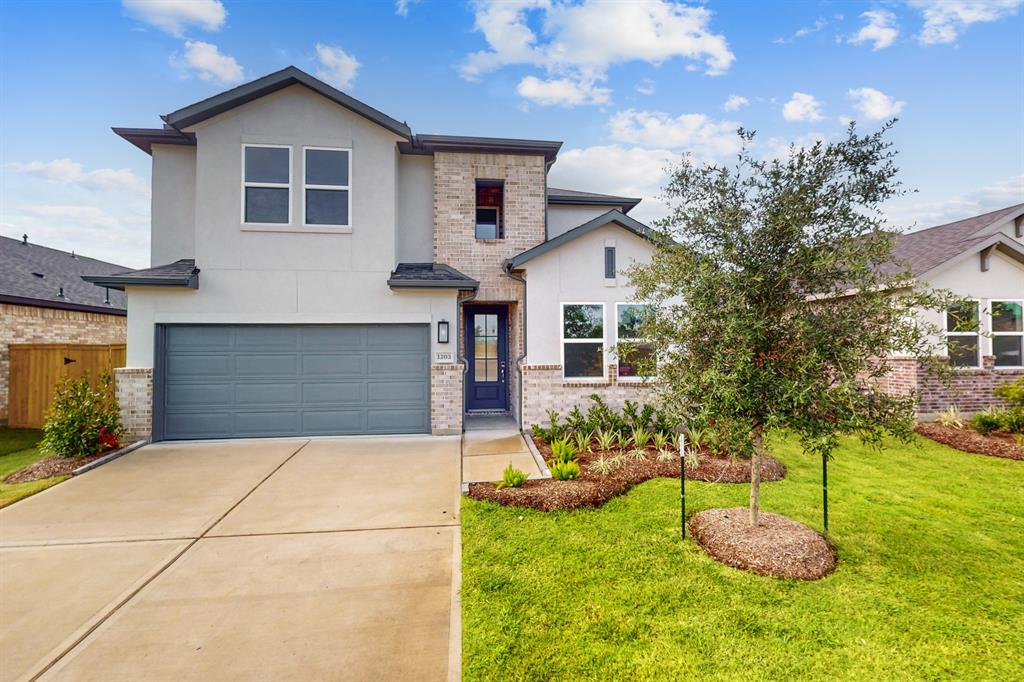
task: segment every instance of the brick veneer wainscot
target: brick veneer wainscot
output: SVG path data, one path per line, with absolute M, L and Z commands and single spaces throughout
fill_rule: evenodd
M 30 306 L 6 304 L 0 304 L 0 425 L 6 424 L 8 416 L 9 346 L 13 344 L 58 343 L 81 344 L 122 344 L 126 342 L 126 316 Z
M 127 432 L 127 437 L 132 440 L 152 438 L 153 368 L 129 368 L 115 368 L 116 395 L 120 407 L 122 422 Z
M 598 382 L 569 380 L 562 378 L 562 365 L 524 365 L 523 370 L 523 428 L 528 429 L 534 424 L 548 426 L 547 409 L 554 409 L 563 417 L 577 405 L 585 412 L 591 404 L 590 395 L 597 392 L 608 405 L 620 410 L 627 399 L 643 403 L 653 401 L 652 387 L 636 379 L 622 380 L 617 377 L 617 365 L 611 363 L 608 367 L 606 379 Z
M 463 424 L 462 393 L 464 365 L 460 363 L 434 364 L 431 368 L 431 431 L 433 435 L 457 435 L 462 433 Z
M 1014 381 L 1024 375 L 1024 369 L 1017 368 L 1003 369 L 994 367 L 994 356 L 984 356 L 982 368 L 971 369 L 967 368 L 957 369 L 951 384 L 947 385 L 929 372 L 925 364 L 913 358 L 893 358 L 888 361 L 893 370 L 879 381 L 879 388 L 895 395 L 906 395 L 914 389 L 918 392 L 917 415 L 923 420 L 932 419 L 937 413 L 954 406 L 969 415 L 1004 403 L 993 394 L 997 386 Z

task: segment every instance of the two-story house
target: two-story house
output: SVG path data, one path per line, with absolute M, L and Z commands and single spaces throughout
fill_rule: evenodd
M 524 426 L 543 420 L 547 408 L 567 409 L 596 391 L 617 404 L 642 388 L 632 364 L 616 362 L 615 345 L 636 335 L 636 308 L 623 269 L 651 256 L 650 230 L 627 215 L 640 200 L 547 187 L 547 177 L 561 142 L 414 134 L 409 126 L 358 101 L 293 66 L 163 116 L 163 128 L 114 130 L 152 157 L 152 268 L 87 279 L 128 293 L 128 367 L 117 372 L 118 394 L 129 430 L 155 440 L 260 436 L 461 432 L 467 412 L 509 413 Z

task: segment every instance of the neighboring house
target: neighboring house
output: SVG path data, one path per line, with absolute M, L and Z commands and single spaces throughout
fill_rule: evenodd
M 0 236 L 0 425 L 6 424 L 8 417 L 8 387 L 10 366 L 9 345 L 14 344 L 124 344 L 126 339 L 126 298 L 124 293 L 95 287 L 82 281 L 81 276 L 127 271 L 125 267 L 34 244 L 25 236 L 20 240 Z
M 564 411 L 596 392 L 618 405 L 640 388 L 633 366 L 618 364 L 612 350 L 618 339 L 635 333 L 633 291 L 620 272 L 651 254 L 648 228 L 626 215 L 640 200 L 547 187 L 547 176 L 562 143 L 549 141 L 413 134 L 408 126 L 291 67 L 163 116 L 164 128 L 114 131 L 153 157 L 151 269 L 84 278 L 101 286 L 126 290 L 128 299 L 128 367 L 118 371 L 119 398 L 130 430 L 156 439 L 370 433 L 460 433 L 466 412 L 509 413 L 525 426 L 543 419 L 548 407 Z
M 942 314 L 927 310 L 923 317 L 946 331 L 945 343 L 950 362 L 958 369 L 951 385 L 946 385 L 930 374 L 912 357 L 893 358 L 894 371 L 880 383 L 884 389 L 898 394 L 914 390 L 920 394 L 918 409 L 920 418 L 929 418 L 953 405 L 968 414 L 979 411 L 999 402 L 992 393 L 995 387 L 1024 375 L 1024 222 L 1024 203 L 970 218 L 899 236 L 894 251 L 895 259 L 910 266 L 917 281 L 936 288 L 947 289 L 971 301 L 965 307 Z M 976 330 L 967 330 L 957 320 L 976 321 Z

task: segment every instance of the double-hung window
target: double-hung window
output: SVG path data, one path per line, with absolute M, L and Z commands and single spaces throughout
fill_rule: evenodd
M 564 378 L 599 379 L 604 377 L 604 305 L 600 303 L 563 303 L 561 324 L 563 357 L 563 374 Z
M 980 348 L 979 301 L 963 301 L 952 306 L 946 313 L 946 335 L 947 353 L 950 365 L 957 367 L 981 367 Z
M 1024 350 L 1024 319 L 1022 315 L 1024 307 L 1024 300 L 992 300 L 991 305 L 991 329 L 992 351 L 995 367 L 1019 367 L 1024 365 L 1022 354 Z
M 303 155 L 304 226 L 337 227 L 347 228 L 351 226 L 351 151 L 347 149 L 314 147 L 304 147 Z
M 247 224 L 289 224 L 291 220 L 291 148 L 286 146 L 258 145 L 243 145 L 243 222 Z
M 642 337 L 642 327 L 647 315 L 651 313 L 651 306 L 643 304 L 619 303 L 616 307 L 616 349 L 619 377 L 633 377 L 652 376 L 655 372 L 655 354 L 653 346 Z

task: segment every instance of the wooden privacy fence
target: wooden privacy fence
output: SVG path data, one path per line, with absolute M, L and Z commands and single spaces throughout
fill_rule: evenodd
M 42 426 L 47 411 L 52 401 L 56 385 L 63 378 L 80 378 L 88 371 L 91 384 L 96 384 L 101 373 L 125 366 L 126 354 L 126 344 L 99 345 L 87 344 L 11 344 L 9 348 L 10 369 L 8 387 L 8 425 L 13 428 L 38 428 Z

